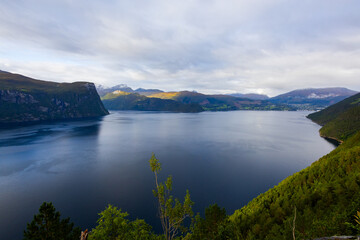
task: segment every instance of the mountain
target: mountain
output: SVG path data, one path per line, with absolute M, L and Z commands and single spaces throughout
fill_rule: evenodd
M 147 89 L 139 88 L 135 90 L 135 92 L 140 94 L 141 95 L 147 96 L 159 93 L 161 93 L 164 91 L 157 89 Z
M 328 138 L 332 138 L 341 141 L 345 140 L 349 136 L 360 130 L 360 93 L 358 93 L 321 111 L 310 114 L 308 118 L 319 124 L 324 126 L 320 130 L 321 136 Z
M 281 104 L 274 104 L 268 101 L 258 100 L 254 100 L 243 98 L 239 98 L 227 95 L 207 95 L 195 92 L 185 91 L 179 92 L 165 92 L 149 95 L 149 97 L 152 97 L 164 99 L 171 99 L 183 103 L 196 103 L 200 105 L 207 111 L 218 111 L 241 110 L 294 110 L 294 108 Z
M 130 92 L 134 92 L 134 90 L 126 85 L 127 84 L 120 84 L 109 88 L 102 85 L 97 85 L 96 88 L 98 93 L 100 97 L 102 97 L 109 93 L 116 91 Z
M 74 119 L 88 117 L 94 117 L 106 115 L 108 112 L 104 107 L 93 83 L 86 82 L 60 83 L 37 80 L 17 74 L 1 71 L 0 74 L 0 123 L 7 123 L 30 122 L 49 120 L 70 119 Z
M 334 150 L 314 163 L 309 167 L 287 178 L 271 189 L 257 197 L 230 216 L 230 222 L 227 227 L 240 239 L 293 239 L 293 232 L 297 239 L 310 239 L 327 236 L 352 235 L 358 234 L 359 229 L 355 221 L 354 215 L 360 210 L 360 144 L 359 111 L 360 93 L 320 112 L 312 114 L 308 117 L 326 125 L 333 123 L 331 126 L 334 131 L 327 136 L 334 138 L 340 136 L 344 142 Z M 345 120 L 346 124 L 341 123 Z
M 305 89 L 296 90 L 283 94 L 277 96 L 269 99 L 272 103 L 281 104 L 286 104 L 291 105 L 299 109 L 315 110 L 324 108 L 340 101 L 357 93 L 356 91 L 350 90 L 346 88 L 311 88 Z
M 255 100 L 266 100 L 270 98 L 266 95 L 262 94 L 251 93 L 245 94 L 237 93 L 233 93 L 235 94 L 228 94 L 228 95 L 239 98 L 245 98 Z
M 183 112 L 200 112 L 204 110 L 200 105 L 196 104 L 186 104 L 169 99 L 151 98 L 141 95 L 137 93 L 131 93 L 120 91 L 114 91 L 113 93 L 109 93 L 102 98 L 102 100 L 105 106 L 106 107 L 111 110 L 129 110 L 152 111 L 160 111 Z
M 141 95 L 147 96 L 149 95 L 164 92 L 158 89 L 149 89 L 139 88 L 135 90 L 134 90 L 130 87 L 129 87 L 125 84 L 120 84 L 109 88 L 102 85 L 97 85 L 96 87 L 99 95 L 102 97 L 109 93 L 111 93 L 115 91 L 119 91 L 133 93 L 137 93 Z

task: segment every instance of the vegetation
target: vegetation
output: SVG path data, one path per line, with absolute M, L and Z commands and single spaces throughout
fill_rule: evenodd
M 27 228 L 24 232 L 24 240 L 78 240 L 81 232 L 80 228 L 74 228 L 74 224 L 70 222 L 70 218 L 60 220 L 60 213 L 56 211 L 54 207 L 51 202 L 49 203 L 44 202 L 40 207 L 39 214 L 35 215 L 33 220 L 31 223 L 27 224 Z
M 111 110 L 129 110 L 152 111 L 160 111 L 183 112 L 200 112 L 204 109 L 198 104 L 186 104 L 172 100 L 166 99 L 155 98 L 151 98 L 141 95 L 137 93 L 131 93 L 119 91 L 115 91 L 117 92 L 109 93 L 102 98 L 103 103 L 105 107 Z
M 134 240 L 148 240 L 155 239 L 158 237 L 151 232 L 151 226 L 147 224 L 144 220 L 137 219 L 133 221 L 126 219 L 128 217 L 128 213 L 122 211 L 116 207 L 109 205 L 106 209 L 99 214 L 100 217 L 97 222 L 98 224 L 91 232 L 89 236 L 89 240 L 117 240 L 121 239 Z
M 321 136 L 338 139 L 338 140 L 342 141 L 346 139 L 350 136 L 359 131 L 360 131 L 360 93 L 359 93 L 327 108 L 323 110 L 309 115 L 308 118 L 324 126 L 320 130 Z
M 296 236 L 300 239 L 306 239 L 323 236 L 330 236 L 338 234 L 355 234 L 354 229 L 348 227 L 347 222 L 353 222 L 353 217 L 360 205 L 360 132 L 346 141 L 331 153 L 323 157 L 309 167 L 283 180 L 280 184 L 254 199 L 248 205 L 237 211 L 230 217 L 234 231 L 239 239 L 292 239 L 292 230 L 293 210 L 296 205 L 297 210 L 296 225 Z
M 159 183 L 158 176 L 161 169 L 161 164 L 156 158 L 154 153 L 149 161 L 151 169 L 155 176 L 155 183 L 156 187 L 153 191 L 154 195 L 158 200 L 158 207 L 160 219 L 164 234 L 165 239 L 168 240 L 174 239 L 179 233 L 186 233 L 187 229 L 184 225 L 184 220 L 188 217 L 192 217 L 193 214 L 192 209 L 193 202 L 191 201 L 189 192 L 187 189 L 183 204 L 176 198 L 176 199 L 170 194 L 172 190 L 172 178 L 170 175 L 167 179 L 165 183 Z
M 191 231 L 192 233 L 188 235 L 189 239 L 196 240 L 200 239 L 207 240 L 234 239 L 234 235 L 229 221 L 229 217 L 226 214 L 225 208 L 221 208 L 216 204 L 214 204 L 209 206 L 209 207 L 205 209 L 205 218 L 202 218 L 198 213 L 193 221 L 194 223 Z

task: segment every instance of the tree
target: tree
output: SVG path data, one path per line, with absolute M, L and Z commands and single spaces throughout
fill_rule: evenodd
M 89 240 L 117 240 L 121 239 L 134 240 L 138 240 L 142 239 L 146 240 L 151 239 L 155 239 L 155 236 L 151 232 L 151 226 L 147 224 L 144 220 L 137 219 L 133 221 L 129 221 L 127 218 L 129 214 L 127 212 L 123 212 L 116 207 L 109 204 L 107 208 L 103 212 L 99 213 L 100 217 L 97 222 L 98 224 L 95 229 L 93 229 L 89 236 Z
M 170 175 L 167 179 L 165 183 L 159 183 L 158 175 L 161 170 L 161 164 L 153 153 L 149 161 L 151 170 L 155 176 L 155 185 L 156 187 L 153 191 L 154 196 L 158 199 L 158 209 L 162 227 L 164 234 L 166 240 L 170 240 L 175 238 L 179 233 L 180 231 L 184 233 L 187 229 L 183 225 L 185 218 L 193 216 L 192 207 L 194 203 L 191 201 L 189 192 L 187 189 L 183 204 L 176 198 L 175 198 L 170 194 L 172 190 L 172 178 Z
M 27 228 L 24 232 L 24 240 L 78 240 L 80 235 L 81 230 L 78 227 L 74 228 L 74 224 L 70 222 L 70 218 L 60 220 L 60 213 L 55 211 L 56 210 L 51 202 L 49 203 L 44 202 L 40 207 L 39 214 L 35 215 L 33 221 L 27 224 Z
M 205 209 L 205 217 L 203 220 L 198 214 L 195 218 L 194 224 L 190 238 L 195 240 L 197 239 L 212 240 L 229 239 L 233 239 L 231 227 L 226 212 L 225 208 L 220 208 L 217 204 L 213 204 Z

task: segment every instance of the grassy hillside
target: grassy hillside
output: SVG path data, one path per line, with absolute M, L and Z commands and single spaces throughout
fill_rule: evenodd
M 103 104 L 104 102 L 105 107 L 111 110 L 130 110 L 153 111 L 160 111 L 183 112 L 199 112 L 203 111 L 202 107 L 197 104 L 186 104 L 169 99 L 151 98 L 141 95 L 137 93 L 131 93 L 119 91 L 115 91 L 106 95 L 102 98 Z
M 360 93 L 346 99 L 323 110 L 309 115 L 308 118 L 319 124 L 323 125 L 320 131 L 321 136 L 333 138 L 343 141 L 348 137 L 353 134 L 360 130 Z
M 309 167 L 285 179 L 277 186 L 260 195 L 244 207 L 238 210 L 230 217 L 231 221 L 231 226 L 239 239 L 292 239 L 292 231 L 295 206 L 296 208 L 296 215 L 295 230 L 297 239 L 306 239 L 318 237 L 349 234 L 355 234 L 354 230 L 347 223 L 354 223 L 354 215 L 360 208 L 360 133 L 357 133 L 332 152 L 315 162 Z

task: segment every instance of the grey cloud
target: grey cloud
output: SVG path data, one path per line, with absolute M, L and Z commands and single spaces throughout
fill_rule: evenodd
M 70 81 L 76 79 L 85 79 L 109 85 L 123 83 L 136 87 L 162 88 L 166 90 L 191 89 L 217 93 L 231 91 L 245 92 L 254 91 L 263 92 L 272 95 L 296 88 L 323 86 L 344 86 L 359 90 L 360 64 L 358 57 L 360 46 L 360 2 L 356 0 L 321 0 L 317 1 L 257 0 L 166 1 L 160 0 L 146 1 L 142 0 L 122 1 L 87 1 L 3 0 L 0 10 L 0 46 L 14 45 L 17 47 L 1 50 L 0 63 L 7 70 L 14 69 L 18 71 L 42 77 L 52 76 L 53 80 Z M 35 52 L 33 63 L 14 54 L 14 49 Z M 43 62 L 51 54 L 51 61 Z

